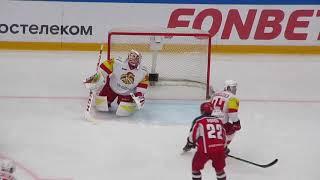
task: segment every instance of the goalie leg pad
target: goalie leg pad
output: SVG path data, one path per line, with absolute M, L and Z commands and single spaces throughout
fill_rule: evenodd
M 101 111 L 105 112 L 109 111 L 108 101 L 107 100 L 107 96 L 96 96 L 95 99 L 95 107 L 97 111 Z
M 116 112 L 117 117 L 118 116 L 129 116 L 133 114 L 137 111 L 137 107 L 135 103 L 129 102 L 120 102 Z

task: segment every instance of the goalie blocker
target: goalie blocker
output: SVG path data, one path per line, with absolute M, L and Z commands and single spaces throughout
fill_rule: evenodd
M 147 91 L 149 84 L 148 73 L 145 67 L 140 64 L 142 56 L 138 51 L 132 50 L 128 53 L 128 57 L 124 60 L 120 58 L 107 60 L 103 62 L 100 66 L 99 72 L 96 75 L 92 76 L 91 81 L 86 81 L 85 84 L 87 83 L 91 84 L 86 86 L 91 90 L 95 90 L 95 107 L 97 111 L 109 111 L 112 103 L 117 99 L 118 106 L 116 111 L 116 115 L 121 116 L 128 116 L 139 110 L 143 107 L 144 101 L 144 95 Z

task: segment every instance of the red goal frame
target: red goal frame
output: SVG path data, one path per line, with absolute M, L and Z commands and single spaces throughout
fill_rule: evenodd
M 203 38 L 208 39 L 207 61 L 207 65 L 206 90 L 206 99 L 210 99 L 210 94 L 211 89 L 210 86 L 211 64 L 211 55 L 212 39 L 212 35 L 208 32 L 207 32 L 200 30 L 189 29 L 185 29 L 163 28 L 158 28 L 158 30 L 141 28 L 131 28 L 135 30 L 133 31 L 132 32 L 130 28 L 116 28 L 112 29 L 108 32 L 107 57 L 109 60 L 111 57 L 111 52 L 112 48 L 111 41 L 113 35 L 128 35 L 137 36 L 141 35 L 146 36 L 162 36 L 166 37 L 179 36 L 193 36 L 199 38 Z

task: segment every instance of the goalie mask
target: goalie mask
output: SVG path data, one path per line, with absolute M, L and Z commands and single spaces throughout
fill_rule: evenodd
M 132 68 L 137 68 L 141 61 L 142 56 L 141 53 L 140 53 L 137 51 L 132 49 L 128 54 L 128 62 L 129 66 L 134 67 Z
M 237 82 L 233 80 L 226 80 L 224 86 L 224 90 L 227 91 L 231 92 L 232 94 L 236 95 L 237 87 Z
M 212 111 L 213 111 L 213 107 L 211 103 L 209 102 L 204 102 L 206 103 L 202 103 L 200 107 L 200 111 L 202 115 L 211 115 Z

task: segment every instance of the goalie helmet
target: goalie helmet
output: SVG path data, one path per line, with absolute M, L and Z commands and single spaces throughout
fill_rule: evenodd
M 209 102 L 205 102 L 201 104 L 200 107 L 200 111 L 202 115 L 211 115 L 212 111 L 213 111 L 213 107 L 211 103 Z
M 15 165 L 13 161 L 9 160 L 3 160 L 1 163 L 1 170 L 6 172 L 13 173 L 15 170 Z
M 141 62 L 142 57 L 141 53 L 140 53 L 137 51 L 132 49 L 128 54 L 128 59 L 127 57 L 129 65 L 136 68 Z
M 228 91 L 234 94 L 235 96 L 237 89 L 237 82 L 234 80 L 226 80 L 224 84 L 224 90 L 227 91 Z

